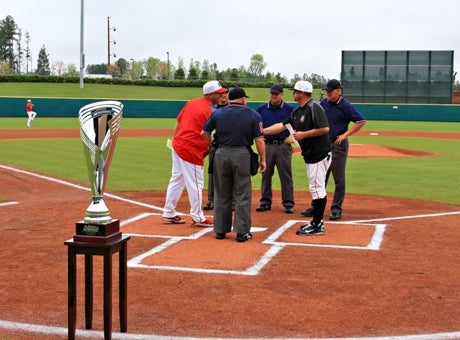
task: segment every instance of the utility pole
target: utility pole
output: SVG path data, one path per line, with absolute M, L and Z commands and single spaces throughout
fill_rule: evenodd
M 81 0 L 81 18 L 80 39 L 80 88 L 84 88 L 84 69 L 85 65 L 84 54 L 84 0 Z
M 110 36 L 110 32 L 111 30 L 116 31 L 116 28 L 110 26 L 110 16 L 108 16 L 107 19 L 107 51 L 108 49 L 107 58 L 107 72 L 109 75 L 110 71 L 110 65 L 111 65 L 110 61 L 111 55 L 111 51 L 110 44 L 113 42 L 114 46 L 116 43 L 116 41 L 112 41 L 111 42 Z
M 167 70 L 168 72 L 167 79 L 170 80 L 170 63 L 169 56 L 169 52 L 165 52 L 167 53 Z

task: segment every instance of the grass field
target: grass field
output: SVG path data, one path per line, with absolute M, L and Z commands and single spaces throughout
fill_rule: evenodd
M 347 193 L 409 198 L 449 203 L 460 204 L 460 198 L 455 181 L 460 165 L 460 140 L 438 139 L 406 137 L 389 137 L 351 136 L 350 143 L 376 144 L 405 149 L 425 151 L 435 153 L 430 157 L 396 158 L 350 158 L 347 167 Z M 165 138 L 119 138 L 108 180 L 107 190 L 122 191 L 157 190 L 165 190 L 169 179 L 171 163 L 170 152 L 165 146 Z M 39 139 L 33 140 L 25 138 L 12 140 L 0 140 L 0 163 L 38 171 L 57 176 L 74 180 L 84 184 L 88 182 L 80 139 Z M 111 99 L 178 99 L 183 100 L 201 95 L 201 88 L 176 88 L 86 84 L 82 90 L 77 84 L 17 83 L 0 83 L 0 94 L 9 97 L 104 98 Z M 456 133 L 460 131 L 460 123 L 430 122 L 368 121 L 363 130 L 372 131 L 444 132 Z M 175 119 L 123 119 L 122 129 L 137 128 L 174 128 Z M 79 129 L 78 119 L 68 118 L 38 118 L 34 123 L 34 129 L 60 129 L 64 128 Z M 296 191 L 308 192 L 305 167 L 302 157 L 296 154 L 293 158 L 293 171 Z M 2 129 L 23 129 L 27 118 L 0 118 L 0 135 Z M 264 101 L 268 99 L 268 89 L 249 88 L 247 91 L 251 101 Z M 279 180 L 276 173 L 272 181 L 274 189 L 280 189 Z M 254 176 L 253 188 L 260 189 L 260 176 Z M 292 96 L 290 91 L 285 91 L 285 99 L 290 102 Z M 319 91 L 315 91 L 314 96 L 319 97 Z
M 79 88 L 79 84 L 59 84 L 37 83 L 0 83 L 0 95 L 6 97 L 15 97 L 26 98 L 30 97 L 63 98 L 78 98 L 121 99 L 151 99 L 174 100 L 184 100 L 200 96 L 202 95 L 202 88 L 161 87 L 118 85 L 85 84 L 83 89 Z M 250 101 L 258 102 L 268 100 L 269 98 L 269 89 L 261 88 L 245 88 Z M 285 89 L 285 100 L 289 102 L 293 102 L 292 92 L 289 89 Z M 314 90 L 313 96 L 316 101 L 319 98 L 320 90 Z
M 457 186 L 454 181 L 460 167 L 460 140 L 401 137 L 351 136 L 350 143 L 376 144 L 406 149 L 432 152 L 435 156 L 406 158 L 350 158 L 347 167 L 347 193 L 418 199 L 456 204 L 460 204 L 460 196 L 457 192 Z M 107 191 L 165 190 L 169 179 L 171 163 L 170 152 L 165 146 L 165 137 L 119 138 L 108 180 Z M 0 140 L 0 163 L 38 171 L 87 184 L 88 180 L 80 139 L 26 139 Z M 369 121 L 364 129 L 369 131 L 386 130 L 398 131 L 451 132 L 460 131 L 460 123 L 403 122 Z M 174 128 L 175 119 L 125 119 L 122 123 L 122 129 L 135 128 Z M 35 121 L 34 129 L 79 128 L 77 119 L 63 118 L 39 118 Z M 308 192 L 304 163 L 300 155 L 294 155 L 293 160 L 293 170 L 296 191 Z M 0 118 L 0 135 L 2 129 L 24 129 L 24 119 L 16 118 Z M 253 181 L 254 189 L 260 189 L 260 176 L 254 176 Z M 275 189 L 281 188 L 276 173 L 272 184 Z

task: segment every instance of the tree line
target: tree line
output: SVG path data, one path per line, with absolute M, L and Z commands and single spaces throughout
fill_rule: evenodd
M 251 56 L 248 67 L 243 65 L 236 67 L 220 70 L 216 64 L 207 60 L 199 61 L 191 58 L 187 65 L 183 57 L 179 57 L 177 64 L 172 64 L 169 60 L 165 61 L 153 56 L 143 60 L 137 60 L 120 58 L 109 65 L 106 63 L 86 65 L 85 71 L 88 76 L 101 75 L 132 80 L 150 79 L 155 80 L 204 80 L 215 79 L 231 81 L 287 83 L 299 80 L 309 80 L 315 87 L 324 85 L 327 81 L 326 77 L 316 74 L 295 75 L 293 79 L 288 79 L 284 75 L 266 70 L 267 64 L 264 59 L 263 55 L 255 53 Z M 36 67 L 33 63 L 32 54 L 30 47 L 31 36 L 29 32 L 23 33 L 12 16 L 8 15 L 0 23 L 0 74 L 31 74 L 62 76 L 79 76 L 79 68 L 73 63 L 67 64 L 59 59 L 51 64 L 49 54 L 44 44 L 40 49 L 36 62 Z

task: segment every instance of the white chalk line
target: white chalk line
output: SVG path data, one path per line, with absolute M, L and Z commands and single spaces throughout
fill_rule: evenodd
M 12 331 L 16 331 L 38 333 L 48 335 L 67 336 L 69 330 L 65 327 L 61 327 L 38 325 L 0 320 L 0 328 L 6 329 Z M 353 338 L 349 337 L 345 338 L 321 338 L 321 340 L 430 340 L 453 339 L 460 339 L 460 332 L 450 332 L 448 333 L 425 334 L 398 336 L 370 337 L 361 337 Z M 113 339 L 132 340 L 190 340 L 229 340 L 235 338 L 210 338 L 188 337 L 179 337 L 139 334 L 135 334 L 114 332 L 111 334 Z M 77 329 L 76 332 L 76 338 L 104 338 L 104 332 L 102 331 L 85 330 Z M 246 340 L 278 340 L 281 338 L 267 338 L 243 338 Z M 291 340 L 310 340 L 317 339 L 319 338 L 288 338 Z

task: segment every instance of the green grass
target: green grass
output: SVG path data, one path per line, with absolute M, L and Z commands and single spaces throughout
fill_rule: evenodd
M 412 150 L 432 152 L 434 156 L 403 158 L 349 158 L 347 170 L 347 193 L 407 198 L 456 204 L 460 204 L 457 185 L 454 181 L 460 167 L 460 140 L 402 137 L 364 136 L 351 136 L 350 143 L 376 144 Z M 107 191 L 123 191 L 166 190 L 171 170 L 171 159 L 170 150 L 165 147 L 166 137 L 153 137 L 147 138 L 119 138 L 117 144 L 107 184 Z M 89 184 L 80 138 L 73 139 L 28 139 L 0 140 L 0 163 L 18 167 L 76 181 L 85 185 Z M 378 130 L 413 131 L 456 132 L 460 131 L 460 123 L 390 122 L 370 121 L 364 129 L 370 131 Z M 299 195 L 308 195 L 305 165 L 299 154 L 293 156 L 293 172 L 295 188 Z M 174 128 L 175 119 L 131 119 L 123 119 L 122 129 L 145 127 Z M 61 128 L 78 128 L 78 120 L 69 118 L 41 118 L 36 120 L 34 129 Z M 16 118 L 0 118 L 0 136 L 3 129 L 24 129 L 24 119 Z M 253 181 L 253 189 L 260 189 L 260 176 L 254 176 Z M 276 173 L 272 182 L 275 190 L 280 188 L 279 180 Z M 328 189 L 333 190 L 330 182 Z
M 122 100 L 123 99 L 144 99 L 167 100 L 186 100 L 192 98 L 202 96 L 202 88 L 163 87 L 115 85 L 85 84 L 82 90 L 78 84 L 63 84 L 41 83 L 0 83 L 0 94 L 4 97 L 35 98 L 39 97 L 52 98 L 88 98 Z M 246 88 L 247 95 L 250 96 L 249 101 L 257 102 L 269 100 L 269 89 L 261 88 Z M 285 88 L 285 100 L 289 102 L 293 102 L 292 92 Z M 320 90 L 315 90 L 313 96 L 316 101 L 319 97 Z
M 435 156 L 406 158 L 350 158 L 347 167 L 347 193 L 418 199 L 456 204 L 460 204 L 460 196 L 457 192 L 458 183 L 453 183 L 460 167 L 460 140 L 437 139 L 408 137 L 352 136 L 349 142 L 354 143 L 377 144 L 394 147 L 432 152 Z M 171 170 L 171 159 L 170 150 L 165 147 L 166 138 L 153 136 L 149 138 L 119 138 L 110 171 L 107 186 L 107 191 L 166 190 Z M 42 139 L 32 140 L 31 139 L 0 140 L 0 163 L 18 167 L 76 181 L 88 186 L 87 172 L 80 139 Z M 201 88 L 175 88 L 139 86 L 85 84 L 83 90 L 77 84 L 16 83 L 0 83 L 0 94 L 6 97 L 27 97 L 120 99 L 147 99 L 180 100 L 201 96 Z M 459 133 L 460 123 L 431 122 L 369 121 L 363 129 L 369 131 L 401 131 L 442 132 Z M 122 129 L 137 128 L 174 128 L 176 119 L 139 119 L 127 118 L 122 121 Z M 79 129 L 78 120 L 71 118 L 39 118 L 34 123 L 34 129 Z M 293 155 L 293 171 L 295 190 L 301 195 L 308 195 L 305 165 L 300 155 Z M 3 129 L 24 129 L 26 118 L 0 118 L 0 136 Z M 268 97 L 268 89 L 246 88 L 251 101 L 266 101 Z M 253 181 L 254 189 L 260 189 L 260 176 L 254 176 Z M 273 181 L 273 188 L 279 191 L 280 185 L 276 172 Z M 285 91 L 286 101 L 292 101 L 291 91 Z M 314 94 L 315 100 L 320 95 L 318 90 Z M 328 190 L 332 191 L 332 186 L 329 182 Z

